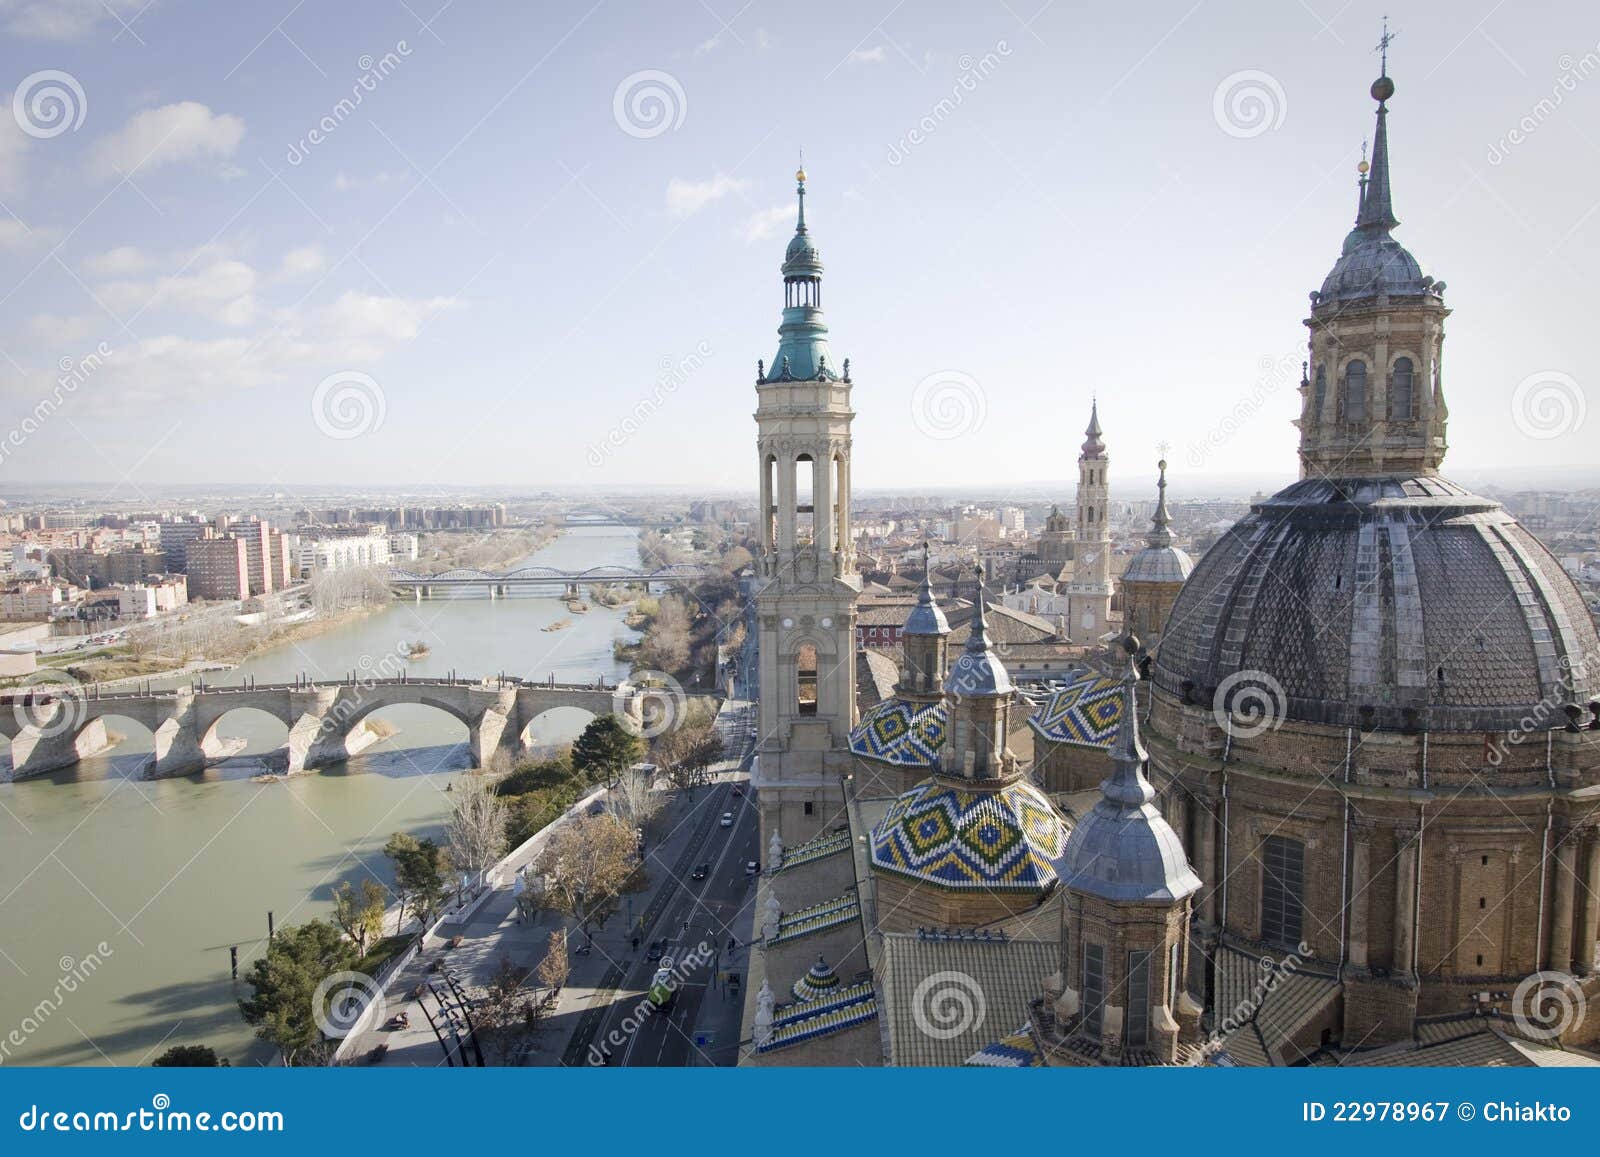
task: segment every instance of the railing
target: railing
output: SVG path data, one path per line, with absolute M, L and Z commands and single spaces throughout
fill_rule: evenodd
M 387 581 L 392 585 L 428 585 L 520 583 L 672 582 L 703 578 L 719 572 L 715 568 L 682 564 L 649 570 L 616 566 L 602 566 L 579 571 L 570 571 L 547 567 L 528 567 L 506 572 L 493 572 L 465 569 L 450 570 L 434 575 L 421 575 L 406 571 L 390 570 Z
M 192 685 L 186 690 L 198 694 L 250 694 L 260 692 L 297 691 L 358 685 L 366 688 L 415 685 L 478 688 L 488 684 L 498 689 L 545 690 L 568 692 L 596 691 L 615 692 L 619 685 L 607 682 L 603 676 L 586 683 L 557 682 L 552 679 L 530 680 L 512 676 L 491 676 L 486 678 L 406 676 L 401 678 L 356 679 L 318 680 L 306 676 L 294 682 L 260 684 Z M 22 703 L 45 703 L 60 698 L 85 698 L 92 701 L 175 698 L 181 689 L 169 688 L 146 691 L 99 691 L 91 683 L 72 690 L 66 685 L 38 684 L 24 691 L 0 691 L 0 706 Z

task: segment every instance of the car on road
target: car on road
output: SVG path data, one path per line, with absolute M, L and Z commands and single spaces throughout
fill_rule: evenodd
M 697 880 L 703 880 L 707 878 L 710 870 L 710 863 L 703 863 L 696 866 L 692 873 L 692 879 Z
M 758 861 L 754 860 L 746 861 L 745 869 L 746 875 L 754 875 L 760 873 L 760 866 Z
M 658 939 L 650 943 L 647 949 L 646 957 L 648 962 L 655 962 L 662 959 L 665 949 L 664 943 Z
M 730 828 L 733 826 L 734 818 L 732 811 L 721 814 L 720 826 L 723 828 Z

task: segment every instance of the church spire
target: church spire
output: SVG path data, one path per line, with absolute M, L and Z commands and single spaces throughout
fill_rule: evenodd
M 1103 455 L 1105 447 L 1102 438 L 1102 430 L 1098 417 L 1097 398 L 1092 403 L 1090 422 L 1085 431 L 1086 439 L 1082 446 L 1082 456 L 1090 458 L 1099 457 Z
M 1104 799 L 1119 808 L 1139 809 L 1154 800 L 1156 793 L 1145 772 L 1148 756 L 1139 734 L 1138 709 L 1136 690 L 1138 679 L 1134 657 L 1138 648 L 1138 641 L 1129 635 L 1124 644 L 1128 657 L 1128 667 L 1122 679 L 1120 720 L 1117 734 L 1109 753 L 1113 768 L 1111 774 L 1100 784 Z
M 1381 43 L 1385 51 L 1383 74 L 1371 85 L 1371 94 L 1378 104 L 1370 167 L 1364 179 L 1357 227 L 1371 231 L 1387 233 L 1398 224 L 1392 206 L 1387 127 L 1387 100 L 1394 94 L 1394 83 L 1386 74 L 1386 46 L 1392 38 L 1386 28 Z
M 978 587 L 973 619 L 963 653 L 951 669 L 945 687 L 946 693 L 960 697 L 996 697 L 1007 695 L 1015 689 L 1009 674 L 989 638 L 986 611 L 987 595 L 984 572 L 981 564 L 977 569 Z
M 810 236 L 805 217 L 806 173 L 803 167 L 796 172 L 797 216 L 795 232 L 787 247 L 781 270 L 785 286 L 785 303 L 780 333 L 780 346 L 765 381 L 841 380 L 828 349 L 827 327 L 821 309 L 821 284 L 823 268 L 818 247 Z
M 1166 504 L 1166 493 L 1167 485 L 1165 474 L 1167 462 L 1163 459 L 1158 462 L 1158 502 L 1152 518 L 1152 529 L 1147 536 L 1147 545 L 1156 548 L 1163 548 L 1172 545 L 1173 537 L 1169 529 L 1171 521 Z

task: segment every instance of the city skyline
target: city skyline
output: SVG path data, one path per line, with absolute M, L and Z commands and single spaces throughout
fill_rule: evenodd
M 743 454 L 684 461 L 690 438 L 743 443 L 756 358 L 770 358 L 781 299 L 777 251 L 794 223 L 793 163 L 806 147 L 812 227 L 826 265 L 834 350 L 853 359 L 863 397 L 861 490 L 1033 485 L 1071 476 L 1071 448 L 1095 396 L 1116 453 L 1114 487 L 1152 477 L 1158 442 L 1170 443 L 1175 485 L 1205 493 L 1208 476 L 1292 477 L 1303 329 L 1287 323 L 1353 212 L 1381 7 L 1271 12 L 1246 25 L 1176 6 L 1145 14 L 940 10 L 867 17 L 754 5 L 730 18 L 640 10 L 619 38 L 601 5 L 544 28 L 528 15 L 372 3 L 333 13 L 273 12 L 197 44 L 182 5 L 27 5 L 8 10 L 13 117 L 0 126 L 1 238 L 12 309 L 0 346 L 13 428 L 50 395 L 59 403 L 0 459 L 0 483 L 100 480 L 124 488 L 241 476 L 275 484 L 565 486 L 745 486 Z M 1446 473 L 1582 466 L 1593 353 L 1583 341 L 1581 279 L 1597 230 L 1575 174 L 1595 151 L 1582 124 L 1600 48 L 1485 6 L 1476 25 L 1408 11 L 1395 19 L 1391 139 L 1399 236 L 1441 280 L 1460 319 L 1443 363 L 1453 413 Z

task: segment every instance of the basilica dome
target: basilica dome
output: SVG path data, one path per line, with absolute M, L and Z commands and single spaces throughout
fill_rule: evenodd
M 1600 640 L 1578 590 L 1554 556 L 1499 505 L 1436 476 L 1301 480 L 1256 507 L 1201 558 L 1173 607 L 1154 669 L 1155 685 L 1187 702 L 1213 705 L 1218 711 L 1264 711 L 1276 718 L 1348 726 L 1469 731 L 1516 728 L 1535 704 L 1546 701 L 1572 719 L 1585 718 L 1600 687 L 1581 662 L 1600 648 Z

